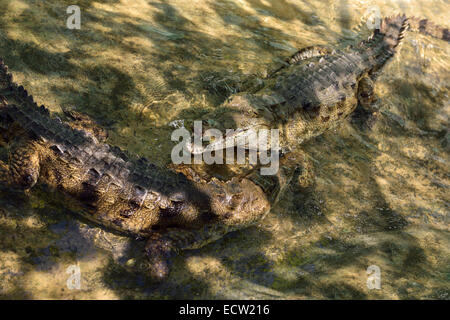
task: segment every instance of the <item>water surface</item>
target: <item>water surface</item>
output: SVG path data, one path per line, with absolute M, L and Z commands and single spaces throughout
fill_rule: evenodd
M 362 131 L 348 123 L 306 144 L 305 148 L 315 163 L 316 183 L 306 191 L 293 182 L 280 202 L 258 226 L 230 234 L 205 248 L 186 252 L 176 258 L 170 278 L 162 284 L 153 283 L 141 269 L 143 243 L 109 233 L 88 223 L 50 202 L 42 191 L 36 189 L 27 196 L 3 191 L 0 197 L 0 298 L 102 299 L 147 298 L 343 299 L 373 299 L 450 298 L 449 169 L 450 134 L 449 129 L 449 43 L 408 32 L 400 51 L 385 69 L 377 83 L 376 92 L 381 100 L 382 115 L 372 131 Z M 398 1 L 248 0 L 144 1 L 140 0 L 76 1 L 82 12 L 81 30 L 66 29 L 67 1 L 0 0 L 0 52 L 18 82 L 24 85 L 36 100 L 58 114 L 64 109 L 74 109 L 90 115 L 108 130 L 110 143 L 144 156 L 163 166 L 170 161 L 172 121 L 200 119 L 236 90 L 252 75 L 261 75 L 300 48 L 311 45 L 345 46 L 369 35 L 365 22 L 371 7 L 376 6 L 383 16 L 401 12 L 427 18 L 446 27 L 450 7 L 448 1 Z M 372 264 L 381 269 L 381 290 L 368 290 L 366 270 Z M 67 267 L 77 265 L 81 271 L 81 290 L 69 290 Z

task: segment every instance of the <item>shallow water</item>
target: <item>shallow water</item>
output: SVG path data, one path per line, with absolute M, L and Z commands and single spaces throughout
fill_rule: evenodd
M 385 69 L 377 83 L 376 92 L 380 99 L 382 115 L 372 131 L 361 131 L 348 123 L 306 144 L 305 148 L 315 164 L 316 183 L 305 191 L 293 182 L 279 203 L 258 226 L 230 234 L 205 248 L 185 252 L 176 258 L 170 278 L 162 284 L 153 283 L 143 272 L 143 243 L 109 233 L 82 220 L 48 201 L 45 194 L 38 189 L 26 195 L 2 191 L 0 198 L 0 298 L 112 299 L 135 298 L 188 298 L 305 299 L 450 298 L 449 167 L 450 136 L 449 129 L 449 45 L 445 42 L 408 32 L 400 51 Z M 143 1 L 137 0 L 77 1 L 82 11 L 81 30 L 66 29 L 66 5 L 60 1 L 37 1 L 0 0 L 0 52 L 18 82 L 24 85 L 37 101 L 57 113 L 63 109 L 75 109 L 91 116 L 108 130 L 110 143 L 140 154 L 161 165 L 170 162 L 172 121 L 200 119 L 231 94 L 252 74 L 264 75 L 266 71 L 300 48 L 314 44 L 345 46 L 369 35 L 365 23 L 370 7 L 376 6 L 383 16 L 401 12 L 427 18 L 446 27 L 450 7 L 448 1 L 329 1 L 317 0 Z M 366 268 L 377 265 L 381 272 L 381 289 L 368 289 Z M 81 271 L 81 290 L 69 290 L 67 267 L 77 265 Z

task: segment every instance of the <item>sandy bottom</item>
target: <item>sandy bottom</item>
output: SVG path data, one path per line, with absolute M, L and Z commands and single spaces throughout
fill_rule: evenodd
M 186 252 L 176 258 L 170 278 L 164 283 L 153 283 L 143 270 L 143 243 L 106 232 L 48 201 L 45 193 L 37 189 L 27 195 L 1 191 L 0 196 L 0 298 L 39 299 L 139 299 L 160 298 L 215 299 L 219 298 L 276 299 L 450 299 L 449 166 L 450 137 L 449 126 L 449 44 L 414 33 L 408 33 L 400 51 L 387 67 L 377 82 L 376 92 L 380 100 L 382 116 L 371 131 L 362 131 L 348 123 L 306 144 L 305 148 L 315 165 L 316 183 L 306 190 L 292 182 L 279 204 L 259 226 L 233 233 L 202 249 Z M 66 6 L 62 1 L 0 0 L 0 52 L 18 82 L 24 85 L 36 100 L 58 114 L 64 109 L 75 109 L 91 116 L 108 130 L 110 143 L 140 154 L 161 165 L 170 162 L 172 121 L 200 119 L 236 90 L 249 75 L 262 73 L 300 48 L 314 44 L 342 47 L 369 34 L 360 26 L 374 5 L 384 16 L 400 12 L 427 18 L 444 26 L 450 9 L 447 1 L 350 1 L 252 0 L 144 1 L 138 0 L 78 1 L 82 14 L 81 30 L 66 29 Z M 368 289 L 366 268 L 373 265 L 379 268 L 381 278 L 380 289 Z M 73 290 L 70 281 L 74 267 L 81 271 L 81 288 Z

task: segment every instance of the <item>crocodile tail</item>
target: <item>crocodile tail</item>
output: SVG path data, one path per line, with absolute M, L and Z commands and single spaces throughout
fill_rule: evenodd
M 395 49 L 400 43 L 404 36 L 404 34 L 408 28 L 408 21 L 407 17 L 403 14 L 404 15 L 399 15 L 385 18 L 381 21 L 380 25 L 380 29 L 375 30 L 374 35 L 378 34 L 382 35 L 382 43 L 385 49 L 388 49 L 391 53 L 395 53 Z
M 409 25 L 411 30 L 426 35 L 449 42 L 450 40 L 450 32 L 448 28 L 445 28 L 435 24 L 427 19 L 422 19 L 414 16 L 408 18 Z
M 19 107 L 26 108 L 37 108 L 42 114 L 49 115 L 49 111 L 43 104 L 39 107 L 35 102 L 32 95 L 29 95 L 22 85 L 17 85 L 13 80 L 12 74 L 8 72 L 8 68 L 1 57 L 0 60 L 0 101 L 8 101 L 11 96 L 15 103 L 19 103 Z
M 379 28 L 374 30 L 373 34 L 368 39 L 361 42 L 358 46 L 361 49 L 365 52 L 365 56 L 369 57 L 367 63 L 368 69 L 366 70 L 371 75 L 372 79 L 375 79 L 386 64 L 394 55 L 396 53 L 396 49 L 401 42 L 408 27 L 408 18 L 404 15 L 396 15 L 398 16 L 393 16 L 382 19 Z
M 3 91 L 8 89 L 13 83 L 13 78 L 11 74 L 11 73 L 8 72 L 8 68 L 6 64 L 4 62 L 2 58 L 0 58 L 0 90 L 2 90 Z

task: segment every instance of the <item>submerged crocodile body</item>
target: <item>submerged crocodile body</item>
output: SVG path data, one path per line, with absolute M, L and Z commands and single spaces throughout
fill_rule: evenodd
M 0 161 L 0 184 L 9 188 L 29 189 L 38 183 L 62 200 L 67 208 L 95 222 L 134 236 L 147 239 L 146 252 L 152 274 L 163 279 L 169 272 L 167 261 L 171 254 L 180 250 L 198 248 L 221 237 L 228 232 L 246 227 L 260 221 L 276 201 L 282 190 L 287 184 L 300 160 L 295 151 L 282 156 L 280 170 L 274 176 L 261 176 L 254 169 L 243 176 L 237 175 L 222 179 L 197 171 L 193 165 L 174 165 L 169 168 L 157 167 L 145 159 L 140 159 L 127 155 L 122 151 L 103 142 L 102 135 L 86 121 L 64 122 L 50 115 L 44 106 L 38 107 L 23 88 L 15 84 L 4 63 L 0 59 L 0 114 L 2 143 L 10 145 L 9 160 Z M 372 82 L 383 66 L 394 53 L 407 25 L 405 16 L 384 19 L 380 27 L 370 39 L 345 51 L 331 51 L 317 47 L 302 50 L 292 57 L 290 66 L 279 71 L 270 79 L 266 80 L 264 88 L 255 93 L 243 93 L 232 96 L 214 115 L 224 128 L 280 128 L 282 133 L 282 146 L 292 150 L 294 146 L 335 126 L 353 112 L 358 103 L 367 108 L 372 100 Z
M 63 122 L 57 117 L 51 117 L 49 111 L 43 106 L 38 106 L 24 88 L 15 84 L 4 62 L 0 58 L 0 143 L 9 147 L 9 157 L 0 161 L 0 186 L 12 189 L 29 190 L 38 183 L 68 210 L 82 215 L 93 222 L 135 237 L 147 239 L 146 251 L 152 276 L 163 279 L 168 275 L 168 258 L 179 250 L 199 248 L 231 231 L 257 223 L 270 209 L 271 205 L 291 175 L 289 165 L 275 176 L 266 178 L 272 181 L 268 184 L 270 197 L 254 182 L 249 178 L 221 181 L 212 177 L 201 177 L 188 166 L 180 165 L 169 168 L 158 167 L 144 158 L 136 158 L 115 147 L 102 142 L 104 138 L 101 131 L 88 120 L 74 117 L 71 122 Z
M 248 130 L 269 129 L 280 129 L 280 149 L 287 151 L 294 151 L 304 142 L 336 126 L 352 114 L 356 116 L 351 120 L 358 124 L 370 127 L 377 114 L 375 106 L 374 84 L 382 69 L 394 54 L 408 27 L 423 34 L 429 35 L 450 42 L 449 30 L 429 22 L 425 19 L 407 18 L 404 14 L 392 17 L 383 19 L 380 25 L 367 40 L 341 50 L 318 46 L 307 47 L 299 51 L 286 61 L 286 65 L 279 68 L 258 84 L 255 89 L 233 95 L 208 117 L 214 121 L 220 129 L 233 128 L 241 128 L 237 132 L 208 146 L 208 151 L 218 150 L 245 140 Z

